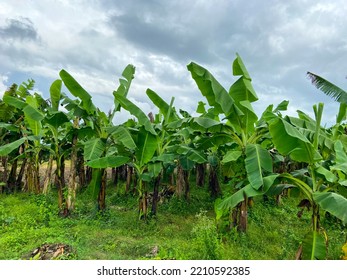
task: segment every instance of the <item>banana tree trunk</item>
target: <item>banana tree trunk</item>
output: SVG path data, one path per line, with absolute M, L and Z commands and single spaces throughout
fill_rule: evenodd
M 60 160 L 58 159 L 56 163 L 55 184 L 57 188 L 58 192 L 58 206 L 60 210 L 60 215 L 64 216 L 64 217 L 68 215 L 65 200 L 65 194 L 64 196 L 65 188 L 65 181 L 64 177 L 65 167 L 64 156 L 62 156 Z
M 106 208 L 106 200 L 105 202 L 106 196 L 106 188 L 107 174 L 106 169 L 101 169 L 101 183 L 99 192 L 98 197 L 98 210 L 100 211 L 104 211 Z
M 118 184 L 118 180 L 119 174 L 118 169 L 117 167 L 113 167 L 111 173 L 112 175 L 111 176 L 112 182 L 115 187 L 116 188 Z
M 11 168 L 7 181 L 7 191 L 11 193 L 13 193 L 15 191 L 16 181 L 16 176 L 18 163 L 18 159 L 15 159 L 12 164 Z
M 215 166 L 210 165 L 209 172 L 209 189 L 212 197 L 214 198 L 218 197 L 221 193 L 221 190 L 218 176 L 217 171 L 217 167 Z
M 79 185 L 82 188 L 86 186 L 87 185 L 86 180 L 86 175 L 84 163 L 83 155 L 78 155 L 77 158 L 77 163 L 76 169 L 78 173 Z
M 159 199 L 159 188 L 161 180 L 162 174 L 159 174 L 154 180 L 154 187 L 152 201 L 152 206 L 151 213 L 154 217 L 156 215 L 157 211 L 157 207 Z
M 205 184 L 205 164 L 201 163 L 203 164 L 197 164 L 196 167 L 196 186 L 201 187 L 203 187 Z
M 68 189 L 68 194 L 66 202 L 66 207 L 68 211 L 69 215 L 73 210 L 76 197 L 76 192 L 77 186 L 76 175 L 77 155 L 77 142 L 78 138 L 76 133 L 73 137 L 72 144 L 72 151 L 70 161 L 71 161 L 70 166 L 70 171 Z M 74 122 L 77 129 L 78 123 L 78 119 Z
M 43 194 L 47 194 L 49 190 L 49 187 L 52 183 L 52 176 L 53 160 L 53 156 L 50 156 L 47 166 L 47 168 L 43 185 L 43 191 L 42 189 Z
M 3 169 L 1 179 L 0 183 L 1 182 L 5 185 L 1 185 L 1 194 L 4 190 L 4 188 L 3 187 L 7 184 L 4 182 L 7 182 L 8 172 L 8 158 L 7 156 L 3 156 L 2 158 L 1 156 L 1 161 Z
M 22 190 L 23 181 L 23 177 L 27 166 L 27 158 L 24 158 L 22 162 L 20 170 L 18 174 L 18 176 L 16 180 L 16 190 Z
M 184 170 L 180 164 L 178 164 L 177 170 L 176 189 L 176 195 L 180 198 L 184 197 L 187 200 L 191 199 L 190 198 L 190 189 L 189 176 L 189 172 L 188 170 Z
M 91 182 L 92 178 L 92 168 L 88 166 L 86 168 L 86 185 L 87 185 Z
M 126 171 L 127 176 L 126 177 L 126 181 L 125 192 L 128 193 L 129 193 L 130 188 L 132 181 L 133 175 L 132 177 L 133 173 L 133 168 L 129 166 L 126 167 L 127 173 Z
M 245 232 L 247 231 L 248 221 L 248 208 L 247 210 L 248 202 L 246 197 L 241 203 L 240 208 L 240 213 L 238 229 L 241 232 Z

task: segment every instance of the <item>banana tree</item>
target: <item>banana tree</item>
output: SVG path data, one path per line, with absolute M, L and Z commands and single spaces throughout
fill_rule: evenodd
M 327 168 L 326 163 L 322 155 L 327 145 L 330 147 L 330 142 L 325 139 L 325 131 L 321 126 L 321 122 L 324 105 L 321 103 L 313 107 L 314 110 L 315 120 L 310 120 L 304 116 L 300 117 L 305 119 L 305 126 L 299 126 L 300 122 L 296 122 L 292 123 L 293 118 L 282 118 L 274 115 L 268 119 L 270 133 L 274 144 L 277 150 L 283 155 L 288 156 L 293 160 L 307 164 L 306 175 L 299 177 L 287 173 L 279 174 L 277 177 L 290 183 L 301 190 L 305 198 L 299 205 L 304 206 L 311 210 L 312 214 L 312 228 L 311 233 L 306 236 L 303 243 L 303 258 L 314 259 L 324 259 L 326 251 L 325 240 L 326 242 L 325 234 L 320 226 L 320 210 L 326 211 L 340 219 L 345 223 L 347 222 L 347 199 L 335 192 L 329 187 L 329 183 L 337 182 L 332 170 L 344 168 L 345 152 L 341 142 L 337 141 L 332 147 L 331 152 L 336 157 L 336 165 Z M 311 126 L 312 132 L 308 133 Z
M 6 105 L 11 107 L 21 114 L 19 118 L 15 123 L 22 137 L 4 148 L 5 152 L 10 147 L 16 149 L 23 144 L 25 154 L 28 161 L 27 167 L 25 171 L 26 175 L 25 185 L 24 188 L 37 193 L 41 192 L 39 167 L 40 165 L 40 153 L 44 147 L 41 142 L 41 141 L 44 136 L 44 130 L 42 126 L 42 122 L 44 118 L 45 111 L 48 105 L 46 101 L 37 93 L 32 94 L 29 92 L 34 87 L 34 80 L 29 80 L 29 84 L 23 83 L 18 89 L 7 91 L 3 97 L 3 101 Z
M 139 219 L 146 219 L 148 214 L 147 196 L 148 194 L 147 183 L 150 182 L 154 174 L 149 172 L 149 163 L 154 156 L 157 150 L 159 139 L 157 132 L 155 130 L 154 126 L 144 112 L 126 97 L 118 93 L 115 94 L 115 99 L 120 105 L 124 109 L 137 118 L 137 128 L 133 131 L 133 135 L 129 138 L 129 134 L 126 134 L 127 142 L 132 143 L 133 148 L 135 148 L 132 155 L 132 159 L 129 163 L 134 169 L 138 178 L 138 184 L 137 188 L 139 199 Z M 154 173 L 158 174 L 160 173 L 156 172 Z
M 197 64 L 192 62 L 187 67 L 201 92 L 207 99 L 209 106 L 213 107 L 215 115 L 223 115 L 231 139 L 230 142 L 232 148 L 228 151 L 223 159 L 223 163 L 239 160 L 240 156 L 243 160 L 246 173 L 244 176 L 244 183 L 239 187 L 244 188 L 249 185 L 256 191 L 264 187 L 264 175 L 268 174 L 272 172 L 272 161 L 269 152 L 261 145 L 265 137 L 266 127 L 256 127 L 258 118 L 253 109 L 251 103 L 256 101 L 258 98 L 252 86 L 250 76 L 238 53 L 233 63 L 233 76 L 241 76 L 230 88 L 228 93 L 213 76 L 210 72 Z M 238 228 L 241 231 L 246 231 L 247 225 L 247 193 L 244 191 L 244 198 L 238 205 L 239 209 Z M 232 211 L 233 205 L 226 203 L 230 200 L 230 196 L 221 201 L 217 201 L 217 217 L 221 217 L 220 213 L 226 213 Z
M 92 168 L 92 179 L 89 186 L 93 189 L 93 193 L 97 195 L 98 207 L 101 211 L 105 209 L 106 183 L 107 176 L 106 169 L 120 166 L 128 162 L 128 157 L 124 156 L 119 156 L 118 151 L 116 146 L 112 147 L 115 141 L 132 149 L 132 143 L 124 142 L 121 134 L 118 142 L 113 138 L 117 136 L 112 129 L 114 125 L 112 121 L 116 111 L 118 111 L 120 107 L 116 100 L 113 109 L 109 115 L 103 112 L 93 104 L 91 95 L 65 70 L 60 70 L 60 76 L 65 85 L 73 96 L 77 97 L 78 101 L 65 98 L 67 101 L 67 109 L 73 111 L 74 116 L 83 121 L 83 133 L 80 134 L 85 138 L 83 142 L 84 152 L 84 158 L 86 165 Z M 120 79 L 120 84 L 116 91 L 113 92 L 114 97 L 117 93 L 122 96 L 126 96 L 132 81 L 134 77 L 135 69 L 132 65 L 128 65 L 124 70 L 122 74 L 123 78 Z M 75 134 L 73 144 L 76 145 L 77 138 Z M 75 129 L 78 129 L 78 121 L 75 121 Z M 76 160 L 76 151 L 73 152 L 74 158 Z M 73 187 L 73 178 L 71 181 Z

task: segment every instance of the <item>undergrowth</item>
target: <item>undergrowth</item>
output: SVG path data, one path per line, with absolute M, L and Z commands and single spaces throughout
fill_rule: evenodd
M 299 220 L 297 216 L 297 199 L 284 197 L 282 205 L 276 205 L 272 200 L 265 202 L 259 198 L 249 210 L 249 225 L 247 233 L 240 233 L 235 229 L 221 232 L 216 225 L 213 209 L 213 202 L 205 190 L 193 187 L 190 201 L 185 201 L 174 197 L 158 206 L 158 215 L 146 221 L 138 220 L 136 196 L 115 191 L 111 186 L 107 190 L 107 211 L 99 213 L 89 191 L 80 192 L 77 196 L 76 210 L 69 218 L 58 217 L 57 200 L 55 194 L 43 195 L 31 195 L 23 193 L 7 195 L 0 195 L 0 260 L 21 259 L 36 248 L 46 243 L 62 243 L 71 245 L 76 253 L 72 258 L 84 260 L 103 259 L 107 260 L 154 259 L 235 259 L 276 260 L 293 259 L 304 235 L 310 228 L 310 212 L 305 212 Z M 347 230 L 345 226 L 323 215 L 322 224 L 329 236 L 328 249 L 328 259 L 341 259 L 343 255 L 342 248 L 346 241 Z

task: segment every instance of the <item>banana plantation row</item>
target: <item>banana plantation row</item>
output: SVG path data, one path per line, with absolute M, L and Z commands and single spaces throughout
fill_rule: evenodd
M 105 209 L 106 184 L 107 172 L 111 167 L 114 181 L 121 174 L 127 182 L 127 189 L 134 185 L 139 201 L 139 218 L 146 219 L 149 214 L 156 215 L 158 198 L 163 180 L 175 186 L 175 195 L 184 199 L 190 199 L 189 173 L 196 172 L 197 185 L 203 186 L 207 171 L 209 191 L 216 200 L 215 204 L 216 220 L 228 220 L 229 227 L 236 226 L 241 231 L 247 231 L 247 205 L 254 196 L 277 196 L 290 189 L 300 191 L 302 199 L 299 205 L 312 211 L 312 229 L 304 248 L 312 260 L 324 258 L 326 237 L 320 226 L 320 216 L 324 210 L 346 223 L 347 219 L 347 139 L 345 123 L 347 93 L 341 90 L 327 90 L 326 86 L 333 86 L 317 75 L 308 73 L 314 85 L 340 102 L 335 125 L 328 129 L 321 126 L 323 107 L 322 103 L 313 106 L 315 119 L 298 110 L 298 117 L 284 116 L 288 104 L 285 100 L 277 106 L 269 105 L 259 118 L 255 113 L 251 104 L 258 99 L 251 82 L 251 78 L 240 57 L 236 55 L 232 69 L 237 79 L 227 92 L 208 70 L 193 62 L 186 66 L 207 103 L 200 101 L 197 105 L 196 118 L 181 110 L 177 111 L 173 105 L 174 97 L 169 104 L 150 88 L 145 92 L 160 113 L 147 115 L 126 97 L 136 70 L 131 64 L 126 67 L 119 81 L 119 87 L 113 92 L 114 100 L 113 109 L 106 113 L 95 106 L 89 93 L 65 70 L 59 71 L 60 79 L 53 82 L 50 88 L 50 100 L 44 100 L 39 94 L 31 93 L 35 82 L 31 80 L 18 86 L 14 85 L 5 92 L 0 104 L 0 154 L 1 158 L 0 181 L 1 192 L 23 191 L 46 194 L 50 189 L 58 190 L 58 204 L 62 215 L 66 216 L 73 212 L 77 189 L 86 186 L 94 191 L 99 210 Z M 127 110 L 134 118 L 120 125 L 114 125 L 113 120 L 117 111 Z M 219 181 L 221 177 L 229 181 L 229 191 L 222 194 Z M 69 159 L 70 171 L 67 179 L 65 172 L 65 161 Z M 40 178 L 40 166 L 46 165 L 44 178 Z M 151 209 L 148 203 L 149 191 L 153 194 Z M 71 95 L 62 92 L 63 83 Z

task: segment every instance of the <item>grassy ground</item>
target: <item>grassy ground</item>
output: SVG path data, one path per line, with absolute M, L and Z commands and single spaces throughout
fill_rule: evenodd
M 57 198 L 52 194 L 47 196 L 26 194 L 0 195 L 0 259 L 19 259 L 44 243 L 63 243 L 72 245 L 75 250 L 74 259 L 90 260 L 103 259 L 107 260 L 124 259 L 252 259 L 259 260 L 266 259 L 270 260 L 293 259 L 303 237 L 310 229 L 310 214 L 306 211 L 300 220 L 296 217 L 298 200 L 293 198 L 284 198 L 282 205 L 278 206 L 271 200 L 267 202 L 257 199 L 249 212 L 249 230 L 245 235 L 232 231 L 222 234 L 216 230 L 216 225 L 214 220 L 213 203 L 205 190 L 193 188 L 190 203 L 174 198 L 159 206 L 157 218 L 152 218 L 146 222 L 137 220 L 137 201 L 136 197 L 115 192 L 111 187 L 107 189 L 107 211 L 103 214 L 97 213 L 95 203 L 88 192 L 78 193 L 75 212 L 70 218 L 62 218 L 57 216 Z M 340 259 L 342 254 L 341 249 L 346 240 L 347 229 L 335 221 L 322 218 L 322 225 L 326 230 L 329 236 L 328 259 Z

